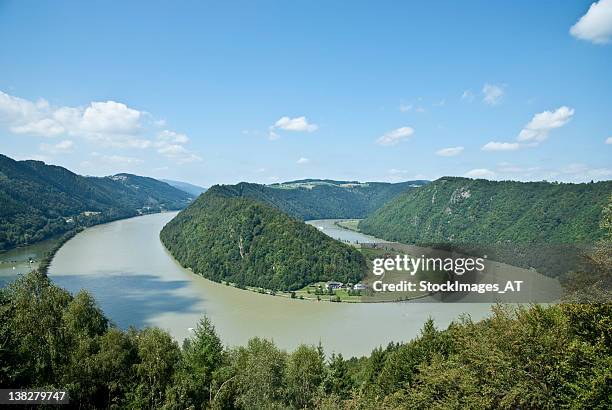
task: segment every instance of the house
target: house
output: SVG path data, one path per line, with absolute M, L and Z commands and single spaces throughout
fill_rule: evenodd
M 325 288 L 328 290 L 333 289 L 338 289 L 342 287 L 343 285 L 343 283 L 334 281 L 330 281 L 325 284 Z
M 366 290 L 367 288 L 366 284 L 358 283 L 353 286 L 354 291 L 355 290 Z

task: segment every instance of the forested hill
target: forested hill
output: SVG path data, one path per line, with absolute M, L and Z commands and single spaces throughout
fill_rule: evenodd
M 49 165 L 39 161 L 17 161 L 0 154 L 0 250 L 35 242 L 73 229 L 78 226 L 86 226 L 110 220 L 163 210 L 174 210 L 184 208 L 192 199 L 190 195 L 167 184 L 154 179 L 128 174 L 119 174 L 107 177 L 86 177 L 78 175 L 62 167 Z
M 227 281 L 235 283 L 240 287 L 253 286 L 276 290 L 296 290 L 312 282 L 332 280 L 355 283 L 363 277 L 366 267 L 363 256 L 356 249 L 332 239 L 315 228 L 293 218 L 273 207 L 251 198 L 235 196 L 227 190 L 217 186 L 210 189 L 179 214 L 162 229 L 160 236 L 165 246 L 182 265 L 190 268 L 195 272 L 215 281 Z
M 304 220 L 334 218 L 363 218 L 383 205 L 402 193 L 423 185 L 428 181 L 410 181 L 398 183 L 342 181 L 307 179 L 308 180 L 293 181 L 280 184 L 264 185 L 243 182 L 236 185 L 223 185 L 210 188 L 223 192 L 227 195 L 234 196 L 252 198 L 271 205 L 296 218 Z
M 474 180 L 465 178 L 444 177 L 418 189 L 406 192 L 361 221 L 359 227 L 363 232 L 390 240 L 408 243 L 510 244 L 561 244 L 592 243 L 602 237 L 603 233 L 599 226 L 603 208 L 612 194 L 612 181 L 579 184 Z

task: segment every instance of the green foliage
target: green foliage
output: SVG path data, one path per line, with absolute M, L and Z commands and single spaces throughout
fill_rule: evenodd
M 526 183 L 507 181 L 502 182 L 449 177 L 444 177 L 421 188 L 404 193 L 362 221 L 358 227 L 365 232 L 408 243 L 475 243 L 480 244 L 505 242 L 520 243 L 566 243 L 587 242 L 592 243 L 601 238 L 603 233 L 599 226 L 603 208 L 612 192 L 612 185 L 610 181 L 586 184 L 565 184 L 541 182 Z
M 241 347 L 232 352 L 232 365 L 235 376 L 235 397 L 234 402 L 239 408 L 252 409 L 270 408 L 275 403 L 283 402 L 285 395 L 285 385 L 284 376 L 287 359 L 287 354 L 279 349 L 270 341 L 264 339 L 254 338 L 249 341 L 246 347 Z
M 51 283 L 44 275 L 32 271 L 0 291 L 0 387 L 43 387 L 68 388 L 73 405 L 82 408 L 155 408 L 178 409 L 192 408 L 283 409 L 291 408 L 348 409 L 478 408 L 483 409 L 548 408 L 580 408 L 607 409 L 612 397 L 612 304 L 564 304 L 552 306 L 494 307 L 491 317 L 479 322 L 464 318 L 443 330 L 436 329 L 432 320 L 426 322 L 420 336 L 409 342 L 375 349 L 369 357 L 346 360 L 333 354 L 326 364 L 322 347 L 302 346 L 288 354 L 269 340 L 254 338 L 245 347 L 224 348 L 211 323 L 205 317 L 181 349 L 166 332 L 156 328 L 124 331 L 111 327 L 89 294 L 71 295 Z
M 121 330 L 111 327 L 91 296 L 83 291 L 74 296 L 53 284 L 43 273 L 33 271 L 0 290 L 0 388 L 67 388 L 74 407 L 84 408 L 247 409 L 464 409 L 546 409 L 569 408 L 608 409 L 612 400 L 612 303 L 515 306 L 495 306 L 490 317 L 477 323 L 465 316 L 444 330 L 437 329 L 431 319 L 426 322 L 420 336 L 408 342 L 375 349 L 370 356 L 346 360 L 333 354 L 327 364 L 321 347 L 300 346 L 290 354 L 280 349 L 271 341 L 255 338 L 242 347 L 224 348 L 212 324 L 205 317 L 181 349 L 166 331 L 155 328 Z M 610 240 L 607 212 L 601 226 L 607 231 L 591 259 L 603 278 L 609 277 Z
M 568 270 L 579 266 L 577 255 L 603 237 L 604 232 L 599 225 L 603 210 L 612 191 L 612 181 L 583 184 L 568 184 L 537 182 L 490 181 L 451 177 L 445 177 L 425 186 L 402 194 L 373 213 L 359 223 L 359 229 L 364 232 L 387 240 L 405 243 L 446 247 L 470 253 L 487 254 L 491 258 L 524 267 L 534 267 L 548 275 L 557 276 Z
M 211 397 L 215 371 L 223 365 L 226 359 L 223 345 L 215 330 L 213 325 L 208 318 L 204 317 L 197 325 L 191 338 L 184 341 L 182 352 L 182 358 L 175 373 L 168 401 L 179 408 L 197 407 L 198 403 L 208 402 Z
M 361 183 L 350 181 L 313 180 L 309 179 L 269 185 L 263 185 L 243 182 L 236 185 L 217 185 L 210 188 L 228 196 L 234 196 L 254 199 L 272 206 L 298 219 L 304 220 L 317 219 L 332 219 L 363 218 L 372 212 L 402 193 L 427 183 L 427 181 L 410 181 L 399 183 L 391 183 L 375 182 Z
M 167 332 L 157 328 L 146 328 L 136 336 L 136 343 L 138 355 L 138 362 L 134 365 L 137 382 L 136 387 L 129 395 L 132 403 L 138 408 L 160 408 L 165 401 L 166 390 L 170 387 L 174 372 L 179 361 L 180 353 L 178 345 Z
M 165 246 L 182 265 L 190 268 L 195 272 L 215 281 L 231 281 L 241 288 L 248 286 L 285 290 L 298 290 L 311 283 L 332 280 L 355 283 L 364 276 L 366 268 L 365 260 L 358 250 L 328 237 L 315 228 L 295 219 L 272 207 L 249 198 L 229 196 L 213 187 L 201 196 L 165 226 L 161 232 L 160 237 Z
M 86 177 L 75 174 L 62 167 L 47 165 L 39 161 L 15 161 L 0 154 L 0 251 L 24 244 L 29 244 L 70 231 L 80 226 L 87 226 L 149 212 L 164 210 L 180 209 L 186 206 L 191 199 L 190 195 L 165 183 L 149 178 L 128 174 L 119 174 L 109 177 Z
M 296 408 L 307 408 L 312 407 L 319 392 L 319 389 L 325 377 L 325 359 L 322 350 L 311 346 L 301 345 L 290 355 L 287 362 L 286 371 L 287 391 L 290 403 Z
M 323 383 L 323 392 L 343 400 L 350 398 L 353 385 L 353 381 L 350 375 L 347 363 L 341 354 L 332 354 L 332 355 L 329 361 L 328 371 Z

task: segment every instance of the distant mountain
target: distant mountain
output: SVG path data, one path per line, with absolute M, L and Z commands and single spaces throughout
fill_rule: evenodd
M 243 182 L 235 185 L 220 185 L 215 188 L 222 191 L 229 196 L 252 198 L 275 207 L 296 218 L 304 220 L 334 218 L 363 218 L 400 194 L 423 185 L 429 181 L 410 181 L 399 183 L 340 181 L 312 179 L 301 180 L 269 185 L 263 185 Z
M 491 181 L 452 177 L 444 177 L 422 187 L 400 195 L 358 223 L 362 232 L 392 241 L 415 244 L 443 246 L 448 245 L 457 249 L 485 250 L 491 256 L 494 252 L 498 260 L 526 267 L 535 267 L 554 277 L 572 266 L 562 266 L 580 262 L 576 258 L 582 247 L 587 247 L 603 237 L 604 232 L 599 226 L 603 208 L 612 194 L 612 181 L 579 184 L 536 182 Z
M 17 161 L 0 154 L 0 250 L 39 241 L 48 237 L 66 232 L 78 226 L 86 226 L 115 219 L 164 210 L 182 209 L 192 200 L 192 196 L 163 182 L 150 178 L 127 174 L 121 174 L 105 177 L 87 177 L 78 175 L 62 167 L 49 165 L 39 161 Z
M 176 188 L 188 193 L 193 196 L 196 197 L 207 190 L 207 188 L 180 181 L 169 180 L 165 179 L 160 179 L 160 181 L 164 182 Z
M 241 286 L 253 286 L 281 290 L 295 290 L 314 282 L 332 280 L 355 283 L 364 276 L 366 268 L 365 260 L 358 250 L 332 239 L 315 228 L 293 218 L 273 207 L 252 198 L 237 196 L 232 191 L 220 186 L 213 186 L 166 225 L 161 232 L 160 237 L 165 246 L 182 265 L 190 268 L 195 272 L 215 281 L 231 281 Z

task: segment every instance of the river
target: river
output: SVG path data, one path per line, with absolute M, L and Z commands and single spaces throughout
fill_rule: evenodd
M 432 317 L 438 326 L 444 328 L 462 313 L 466 313 L 476 320 L 483 318 L 490 312 L 490 305 L 483 303 L 444 304 L 440 303 L 335 303 L 294 300 L 277 296 L 264 295 L 211 282 L 182 268 L 165 249 L 159 239 L 159 231 L 177 213 L 171 212 L 126 219 L 88 228 L 64 244 L 54 257 L 48 273 L 54 282 L 72 292 L 86 289 L 94 295 L 106 315 L 121 328 L 155 326 L 168 330 L 179 342 L 188 336 L 200 317 L 206 315 L 213 321 L 224 343 L 230 346 L 243 345 L 251 338 L 257 336 L 273 339 L 281 348 L 292 349 L 301 343 L 314 344 L 321 342 L 327 353 L 341 353 L 346 357 L 369 354 L 373 348 L 395 341 L 406 341 L 418 335 L 423 324 L 428 317 Z M 358 232 L 346 231 L 344 240 L 366 240 Z M 324 226 L 345 231 L 327 221 Z

